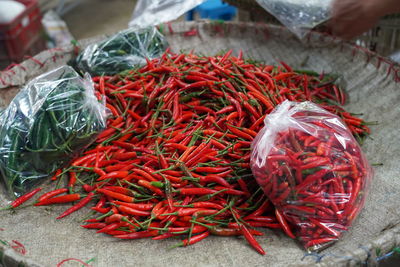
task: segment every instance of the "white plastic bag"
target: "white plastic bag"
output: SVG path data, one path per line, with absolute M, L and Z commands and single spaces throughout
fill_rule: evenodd
M 299 38 L 303 38 L 312 28 L 328 20 L 330 16 L 330 9 L 332 0 L 257 0 L 258 3 L 267 11 L 276 18 Z
M 143 27 L 152 26 L 171 21 L 176 19 L 188 11 L 201 4 L 207 0 L 138 0 L 133 13 L 131 21 L 129 22 L 129 26 Z

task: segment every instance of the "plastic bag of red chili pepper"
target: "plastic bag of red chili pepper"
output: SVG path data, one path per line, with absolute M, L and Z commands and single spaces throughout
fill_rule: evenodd
M 253 174 L 257 181 L 276 208 L 276 215 L 284 230 L 288 235 L 299 240 L 307 250 L 321 250 L 336 241 L 347 230 L 362 208 L 366 197 L 373 172 L 360 147 L 348 129 L 339 117 L 319 107 L 311 102 L 304 102 L 300 103 L 285 101 L 266 117 L 264 127 L 257 135 L 252 145 L 251 166 Z

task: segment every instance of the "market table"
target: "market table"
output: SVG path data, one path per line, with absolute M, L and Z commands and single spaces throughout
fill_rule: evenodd
M 241 49 L 245 56 L 272 64 L 282 60 L 296 68 L 311 69 L 320 72 L 340 74 L 349 95 L 349 102 L 345 109 L 357 113 L 364 113 L 363 118 L 367 121 L 379 121 L 378 125 L 371 127 L 372 133 L 370 138 L 366 140 L 363 149 L 371 163 L 382 163 L 384 165 L 375 167 L 375 175 L 364 209 L 354 223 L 350 231 L 331 247 L 317 254 L 307 254 L 300 245 L 287 237 L 281 231 L 261 230 L 266 234 L 258 239 L 268 255 L 262 256 L 250 248 L 242 238 L 224 238 L 212 236 L 200 243 L 185 248 L 169 249 L 177 240 L 154 241 L 149 239 L 126 241 L 114 239 L 104 235 L 97 235 L 79 226 L 81 220 L 88 211 L 84 209 L 61 221 L 55 220 L 56 215 L 60 214 L 67 206 L 33 207 L 1 212 L 0 228 L 4 229 L 0 234 L 0 240 L 17 240 L 26 246 L 27 253 L 24 257 L 0 244 L 0 259 L 11 266 L 17 266 L 21 262 L 28 266 L 52 266 L 66 258 L 74 257 L 86 261 L 94 257 L 93 266 L 151 266 L 167 264 L 171 266 L 247 266 L 296 266 L 318 264 L 322 266 L 347 264 L 354 265 L 366 262 L 374 262 L 377 257 L 388 252 L 400 244 L 400 211 L 397 206 L 400 201 L 400 184 L 397 159 L 400 155 L 400 138 L 398 134 L 399 127 L 400 110 L 397 106 L 400 100 L 398 66 L 388 60 L 361 48 L 349 45 L 326 35 L 311 33 L 304 41 L 300 41 L 284 28 L 270 25 L 246 23 L 220 23 L 204 21 L 173 23 L 168 27 L 164 27 L 164 31 L 173 51 L 191 51 L 212 55 L 224 50 L 232 49 L 236 55 Z M 15 92 L 32 77 L 66 63 L 72 56 L 73 47 L 66 47 L 45 52 L 5 73 L 0 73 L 0 84 L 6 104 Z M 83 44 L 99 41 L 100 37 L 84 41 Z M 6 203 L 3 193 L 0 197 L 0 203 Z

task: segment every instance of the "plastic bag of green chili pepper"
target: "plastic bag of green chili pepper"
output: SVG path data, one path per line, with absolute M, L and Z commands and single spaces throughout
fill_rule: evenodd
M 0 166 L 1 178 L 8 192 L 17 196 L 38 185 L 42 180 L 50 175 L 56 170 L 66 164 L 73 158 L 80 154 L 82 150 L 92 143 L 100 132 L 106 128 L 106 110 L 104 102 L 99 100 L 95 95 L 93 86 L 90 77 L 81 78 L 70 66 L 64 66 L 42 75 L 29 82 L 16 96 L 0 116 Z
M 365 200 L 373 174 L 372 170 L 358 143 L 342 120 L 337 116 L 323 109 L 311 102 L 304 102 L 300 103 L 285 101 L 270 114 L 266 116 L 264 128 L 259 132 L 252 144 L 252 152 L 250 162 L 253 174 L 259 184 L 276 208 L 276 217 L 288 236 L 298 239 L 306 249 L 313 251 L 323 249 L 337 240 L 350 226 L 364 205 Z
M 161 56 L 165 51 L 169 45 L 163 35 L 154 27 L 150 27 L 148 28 L 140 29 L 130 28 L 120 32 L 110 37 L 99 44 L 93 44 L 84 49 L 78 56 L 73 64 L 75 68 L 84 73 L 88 72 L 92 75 L 112 75 L 130 69 L 140 67 L 146 64 L 146 59 L 150 60 Z

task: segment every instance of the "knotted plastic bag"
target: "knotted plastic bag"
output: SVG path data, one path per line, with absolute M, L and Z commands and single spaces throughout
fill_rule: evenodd
M 361 149 L 349 130 L 339 117 L 319 107 L 311 102 L 304 102 L 300 103 L 285 101 L 266 117 L 264 127 L 258 134 L 252 144 L 251 164 L 252 172 L 258 183 L 281 215 L 280 222 L 288 235 L 295 236 L 307 250 L 319 250 L 339 239 L 343 232 L 347 231 L 363 206 L 373 174 L 372 170 Z
M 74 67 L 81 71 L 82 73 L 89 72 L 92 76 L 103 75 L 113 75 L 126 70 L 140 67 L 146 64 L 146 59 L 150 60 L 161 56 L 169 46 L 164 36 L 154 27 L 140 29 L 130 28 L 120 32 L 110 37 L 98 44 L 93 44 L 88 46 L 81 52 L 73 63 Z
M 18 195 L 28 191 L 79 154 L 96 139 L 97 135 L 106 128 L 106 111 L 105 104 L 97 99 L 94 93 L 94 88 L 90 77 L 81 78 L 71 67 L 64 66 L 42 75 L 29 82 L 16 96 L 0 116 L 0 170 L 2 178 L 7 190 L 11 194 Z

